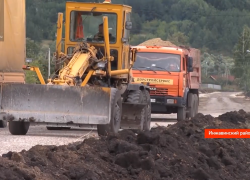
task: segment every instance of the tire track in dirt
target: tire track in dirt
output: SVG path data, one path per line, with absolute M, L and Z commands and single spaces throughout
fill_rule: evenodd
M 208 94 L 206 98 L 209 100 L 205 101 L 204 101 L 200 104 L 199 108 L 199 112 L 205 114 L 209 114 L 213 116 L 217 116 L 224 113 L 231 111 L 237 111 L 241 109 L 245 109 L 243 110 L 248 111 L 250 110 L 249 105 L 247 102 L 243 103 L 245 102 L 240 103 L 236 101 L 232 100 L 235 99 L 231 97 L 232 94 L 236 94 L 235 93 L 229 92 L 219 92 L 221 93 L 209 94 Z M 237 99 L 237 98 L 238 97 L 234 98 Z

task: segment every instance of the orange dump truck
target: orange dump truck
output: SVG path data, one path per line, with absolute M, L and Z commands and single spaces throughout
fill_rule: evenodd
M 192 48 L 174 47 L 152 46 L 135 46 L 137 49 L 136 61 L 133 67 L 133 82 L 138 83 L 147 83 L 150 85 L 151 109 L 152 114 L 166 114 L 177 113 L 177 120 L 184 120 L 187 118 L 194 117 L 198 113 L 199 97 L 199 88 L 201 81 L 201 73 L 200 50 Z

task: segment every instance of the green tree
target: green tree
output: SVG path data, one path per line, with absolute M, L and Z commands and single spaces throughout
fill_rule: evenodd
M 188 40 L 188 38 L 184 33 L 180 32 L 175 32 L 175 33 L 171 35 L 168 39 L 176 45 L 189 45 Z
M 244 26 L 243 31 L 235 47 L 234 54 L 234 61 L 235 65 L 233 71 L 234 75 L 238 78 L 240 79 L 241 88 L 242 86 L 247 93 L 250 89 L 250 85 L 249 82 L 250 74 L 249 70 L 250 66 L 250 56 L 249 52 L 250 46 L 250 29 L 248 26 Z
M 38 67 L 39 67 L 40 70 L 45 80 L 45 82 L 48 77 L 48 48 L 41 48 L 41 44 L 30 39 L 27 39 L 26 42 L 26 56 L 27 58 L 31 58 L 33 61 L 27 65 Z M 26 79 L 26 83 L 31 84 L 40 84 L 40 82 L 35 72 L 31 71 L 25 71 Z M 48 45 L 51 49 L 51 73 L 55 72 L 54 71 L 54 65 L 52 60 L 53 58 L 53 53 L 55 50 L 55 41 Z

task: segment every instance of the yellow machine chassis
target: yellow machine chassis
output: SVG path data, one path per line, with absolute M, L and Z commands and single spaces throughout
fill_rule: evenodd
M 135 60 L 135 49 L 129 49 L 129 44 L 118 41 L 124 36 L 125 22 L 123 19 L 126 12 L 131 12 L 131 7 L 122 5 L 118 5 L 94 3 L 86 3 L 66 2 L 66 23 L 65 50 L 70 46 L 74 46 L 76 51 L 71 59 L 61 67 L 56 67 L 60 70 L 57 76 L 50 79 L 45 82 L 38 67 L 26 66 L 23 67 L 24 70 L 30 70 L 36 72 L 41 84 L 2 84 L 1 89 L 1 112 L 14 117 L 10 122 L 14 122 L 22 120 L 32 123 L 38 123 L 62 125 L 75 125 L 79 126 L 90 125 L 96 125 L 104 129 L 110 124 L 114 114 L 113 108 L 114 98 L 119 102 L 123 102 L 120 108 L 121 111 L 121 128 L 141 129 L 142 124 L 141 120 L 142 116 L 142 109 L 149 106 L 148 102 L 142 103 L 138 102 L 134 103 L 123 101 L 121 94 L 123 96 L 122 87 L 102 87 L 97 85 L 91 86 L 88 84 L 91 77 L 95 76 L 107 78 L 122 78 L 122 82 L 126 89 L 125 92 L 146 91 L 146 86 L 142 84 L 129 84 L 129 77 L 131 65 Z M 109 41 L 108 17 L 103 17 L 105 55 L 101 60 L 95 57 L 96 51 L 93 44 L 85 43 L 78 44 L 75 42 L 69 42 L 69 35 L 70 11 L 75 9 L 82 10 L 90 10 L 96 7 L 103 13 L 104 10 L 118 13 L 118 18 L 117 22 L 118 30 L 123 31 L 122 35 L 118 33 L 116 43 L 111 45 Z M 57 61 L 61 57 L 67 55 L 62 52 L 61 43 L 63 41 L 62 34 L 63 22 L 62 13 L 58 13 L 56 54 Z M 90 58 L 95 59 L 99 62 L 103 61 L 107 62 L 107 69 L 103 71 L 90 68 Z M 12 134 L 27 134 L 27 126 L 11 123 L 11 128 L 16 130 L 10 130 Z M 118 48 L 118 65 L 116 70 L 111 70 L 111 64 L 114 58 L 110 54 L 110 48 Z M 84 77 L 80 85 L 73 79 L 77 76 Z M 125 66 L 122 67 L 123 61 L 126 61 Z

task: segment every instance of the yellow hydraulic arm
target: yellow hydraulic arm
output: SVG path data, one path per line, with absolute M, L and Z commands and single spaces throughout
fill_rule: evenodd
M 35 67 L 31 66 L 33 67 L 26 65 L 25 65 L 21 68 L 24 70 L 26 70 L 35 71 L 39 79 L 40 83 L 44 85 L 45 83 L 44 79 L 40 71 L 39 67 Z
M 67 65 L 60 70 L 58 78 L 51 80 L 52 83 L 60 85 L 68 85 L 73 86 L 76 84 L 75 83 L 74 79 L 77 77 L 82 77 L 88 67 L 89 67 L 90 63 L 90 58 L 95 59 L 96 59 L 96 50 L 93 46 L 89 47 L 84 46 L 84 44 L 82 44 L 78 46 L 77 45 L 74 56 L 72 57 Z

